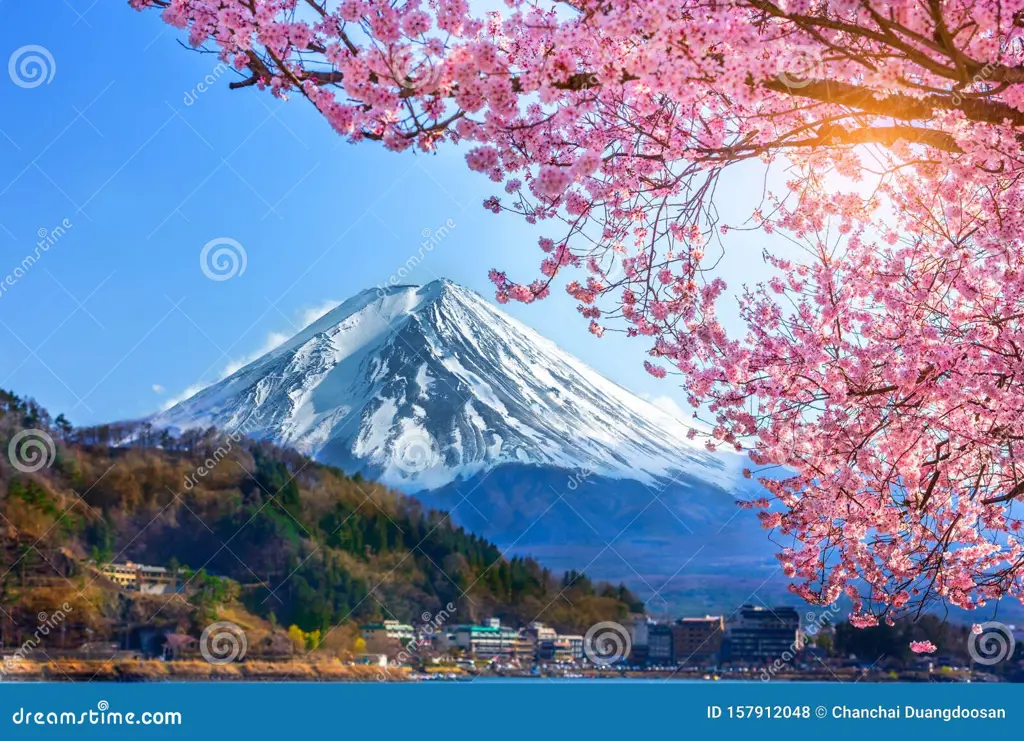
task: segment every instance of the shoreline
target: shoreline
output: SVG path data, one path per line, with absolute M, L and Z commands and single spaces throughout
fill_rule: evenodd
M 124 683 L 143 682 L 314 682 L 405 683 L 422 684 L 482 681 L 513 682 L 538 681 L 574 682 L 583 681 L 649 681 L 703 683 L 764 683 L 757 671 L 723 671 L 717 672 L 683 671 L 621 672 L 617 671 L 548 673 L 477 673 L 439 670 L 420 674 L 409 667 L 385 667 L 336 661 L 248 661 L 219 664 L 197 661 L 121 660 L 21 662 L 0 676 L 0 683 L 40 683 L 91 681 Z M 771 681 L 791 683 L 837 683 L 851 681 L 875 683 L 913 683 L 928 682 L 955 683 L 993 681 L 989 678 L 965 672 L 945 675 L 923 671 L 904 672 L 896 676 L 889 674 L 865 674 L 849 671 L 840 673 L 794 672 L 774 676 Z
M 0 677 L 0 682 L 72 682 L 83 681 L 120 682 L 192 682 L 215 681 L 267 682 L 300 681 L 375 682 L 413 682 L 411 669 L 403 667 L 383 667 L 354 664 L 345 664 L 335 661 L 305 662 L 296 661 L 280 662 L 253 661 L 215 664 L 202 661 L 116 660 L 96 660 L 92 661 L 74 661 L 20 662 Z

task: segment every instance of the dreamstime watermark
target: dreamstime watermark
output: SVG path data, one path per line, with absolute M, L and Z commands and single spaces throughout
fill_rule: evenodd
M 211 280 L 219 282 L 226 281 L 244 274 L 247 266 L 247 254 L 245 249 L 237 240 L 226 237 L 218 237 L 207 242 L 203 247 L 200 254 L 200 266 L 204 275 Z
M 202 633 L 199 642 L 200 653 L 209 664 L 222 665 L 237 661 L 241 661 L 245 656 L 248 646 L 245 631 L 235 623 L 228 621 L 219 621 L 209 625 Z
M 627 658 L 631 652 L 632 646 L 630 635 L 627 629 L 619 623 L 611 621 L 604 621 L 591 626 L 584 636 L 584 654 L 590 662 L 601 667 L 610 666 Z
M 186 91 L 183 97 L 183 102 L 186 107 L 190 107 L 195 103 L 199 96 L 206 92 L 219 80 L 222 75 L 230 69 L 227 65 L 221 62 L 208 74 L 190 91 Z
M 417 252 L 413 254 L 384 282 L 376 286 L 378 298 L 384 297 L 388 288 L 398 285 L 414 272 L 416 268 L 426 257 L 436 247 L 458 226 L 453 219 L 449 218 L 440 226 L 433 230 L 425 228 L 420 232 L 423 239 Z
M 33 428 L 20 431 L 13 436 L 8 447 L 8 457 L 13 467 L 23 473 L 34 473 L 51 466 L 56 458 L 56 446 L 51 436 L 42 430 Z
M 822 77 L 824 63 L 819 49 L 805 48 L 793 48 L 782 54 L 780 58 L 780 69 L 776 76 L 779 81 L 789 89 L 793 90 L 805 88 Z
M 38 625 L 32 636 L 25 640 L 19 648 L 12 655 L 3 657 L 3 664 L 0 668 L 0 676 L 5 676 L 13 670 L 17 664 L 27 659 L 41 642 L 41 638 L 47 637 L 50 633 L 63 623 L 68 613 L 72 612 L 73 608 L 68 602 L 64 602 L 59 609 L 49 614 L 42 612 L 38 614 Z
M 595 265 L 598 270 L 601 281 L 607 286 L 614 286 L 628 278 L 626 261 L 630 259 L 625 251 L 609 247 L 606 252 L 600 256 L 594 255 L 593 260 Z
M 812 638 L 818 634 L 823 628 L 832 622 L 832 618 L 840 612 L 840 604 L 836 602 L 820 613 L 808 612 L 805 617 L 806 621 L 802 631 L 802 636 Z M 761 681 L 769 681 L 792 661 L 803 647 L 802 641 L 798 638 L 771 664 L 762 670 L 760 677 Z
M 401 474 L 407 477 L 412 477 L 437 465 L 440 460 L 437 442 L 426 430 L 414 429 L 402 433 L 395 439 L 391 446 L 391 461 Z
M 456 606 L 450 602 L 443 608 L 432 615 L 429 611 L 421 614 L 421 625 L 415 627 L 413 637 L 394 658 L 394 662 L 399 665 L 406 664 L 424 648 L 431 645 L 435 636 L 448 621 L 456 611 Z M 378 681 L 387 681 L 388 677 L 386 673 L 382 671 L 377 674 Z
M 52 54 L 47 48 L 39 45 L 25 45 L 15 50 L 9 58 L 8 71 L 10 78 L 19 88 L 31 89 L 52 82 L 56 73 L 56 63 Z
M 997 68 L 996 64 L 989 62 L 982 67 L 971 79 L 971 84 L 977 84 L 990 80 Z M 956 106 L 960 106 L 965 99 L 958 89 L 951 97 L 951 102 Z
M 776 75 L 777 79 L 790 90 L 802 89 L 825 77 L 824 71 L 825 63 L 822 49 L 811 48 L 793 48 L 782 53 L 779 58 L 779 70 Z M 973 75 L 968 83 L 958 87 L 964 87 L 990 81 L 998 68 L 998 64 L 989 61 Z M 950 101 L 953 105 L 959 107 L 965 99 L 959 88 L 952 92 Z
M 582 467 L 568 477 L 567 489 L 570 491 L 575 491 L 586 482 L 595 474 L 595 470 L 588 467 Z
M 435 91 L 441 80 L 443 69 L 439 61 L 434 59 L 428 52 L 424 53 L 420 46 L 409 45 L 400 48 L 389 55 L 386 59 L 387 64 L 395 82 L 408 94 L 427 94 Z
M 251 430 L 255 428 L 262 417 L 262 413 L 254 412 L 246 420 L 229 434 L 224 443 L 217 448 L 193 473 L 185 477 L 184 490 L 191 491 L 195 486 L 200 478 L 204 478 L 211 473 L 217 466 Z
M 171 725 L 180 726 L 183 722 L 182 713 L 177 711 L 144 711 L 140 713 L 115 711 L 110 710 L 110 702 L 101 699 L 95 708 L 80 713 L 65 711 L 33 712 L 22 707 L 13 713 L 12 722 L 16 725 L 34 725 L 43 726 L 66 725 L 74 726 L 87 725 Z
M 974 626 L 968 638 L 968 652 L 974 662 L 983 665 L 990 666 L 1011 658 L 1015 651 L 1016 643 L 1012 632 L 1008 626 L 1000 622 L 990 621 Z
M 26 255 L 16 267 L 0 281 L 0 296 L 22 279 L 51 247 L 55 245 L 74 225 L 69 218 L 65 218 L 61 223 L 51 229 L 41 228 L 37 231 L 38 240 L 34 251 Z

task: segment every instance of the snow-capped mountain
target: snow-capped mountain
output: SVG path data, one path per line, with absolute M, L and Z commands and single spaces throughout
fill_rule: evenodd
M 617 541 L 617 554 L 635 569 L 638 562 L 665 566 L 666 551 L 695 551 L 719 565 L 745 554 L 765 555 L 767 540 L 747 512 L 738 521 L 734 496 L 749 484 L 739 474 L 747 459 L 734 453 L 709 453 L 701 442 L 688 440 L 686 425 L 606 378 L 471 291 L 443 279 L 424 286 L 402 286 L 365 291 L 348 300 L 269 353 L 150 420 L 155 426 L 177 428 L 214 426 L 272 440 L 343 469 L 382 481 L 450 512 L 457 521 L 505 546 L 537 552 L 558 544 L 550 559 L 570 567 L 585 567 L 591 555 L 578 549 Z M 738 525 L 745 535 L 757 531 L 757 547 L 736 538 Z M 708 550 L 712 534 L 720 547 Z
M 714 456 L 686 436 L 687 428 L 666 413 L 610 381 L 529 328 L 495 308 L 476 293 L 443 279 L 424 286 L 396 286 L 385 291 L 369 289 L 346 301 L 278 348 L 153 419 L 158 426 L 242 428 L 252 436 L 270 438 L 325 462 L 374 474 L 379 480 L 407 491 L 435 489 L 506 463 L 550 466 L 651 483 L 682 471 L 699 471 L 701 477 L 723 486 L 732 482 L 741 463 L 737 456 Z

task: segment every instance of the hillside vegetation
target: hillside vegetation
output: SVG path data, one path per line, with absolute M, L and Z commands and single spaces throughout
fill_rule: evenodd
M 224 435 L 213 429 L 175 437 L 142 425 L 112 425 L 75 430 L 62 415 L 54 419 L 34 402 L 0 391 L 0 542 L 5 572 L 0 579 L 0 629 L 7 644 L 35 627 L 38 612 L 51 612 L 67 600 L 75 607 L 62 629 L 83 637 L 114 640 L 131 625 L 169 626 L 193 633 L 228 604 L 272 626 L 293 626 L 325 635 L 338 625 L 392 618 L 417 623 L 452 603 L 457 607 L 449 622 L 470 622 L 494 616 L 514 625 L 538 619 L 576 633 L 601 620 L 620 620 L 643 607 L 625 587 L 591 583 L 583 574 L 556 577 L 529 558 L 504 559 L 496 546 L 452 524 L 446 513 L 426 510 L 417 500 L 269 444 Z M 127 561 L 188 569 L 186 595 L 133 595 L 122 593 L 90 567 L 89 562 Z M 40 433 L 53 440 L 53 449 L 38 448 L 48 466 L 24 465 L 25 443 Z

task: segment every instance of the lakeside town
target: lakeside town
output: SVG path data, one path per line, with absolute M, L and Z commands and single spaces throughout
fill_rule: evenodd
M 472 675 L 567 677 L 571 678 L 611 676 L 717 680 L 732 679 L 768 681 L 774 679 L 830 681 L 849 679 L 921 681 L 999 681 L 1000 676 L 971 665 L 971 659 L 955 655 L 922 656 L 907 660 L 894 656 L 837 655 L 837 636 L 851 631 L 842 617 L 836 625 L 828 620 L 834 613 L 808 614 L 808 621 L 792 606 L 747 605 L 728 616 L 687 616 L 663 622 L 638 614 L 626 623 L 598 623 L 586 635 L 562 634 L 538 621 L 518 629 L 494 619 L 478 625 L 458 625 L 449 629 L 419 628 L 393 620 L 361 626 L 361 634 L 373 658 L 382 666 L 407 666 L 420 669 L 425 680 L 452 665 Z M 1014 637 L 1024 641 L 1024 631 Z
M 391 619 L 339 629 L 338 641 L 293 627 L 257 625 L 241 614 L 223 614 L 199 636 L 180 630 L 125 624 L 102 640 L 87 640 L 76 645 L 66 636 L 63 612 L 49 615 L 44 639 L 28 640 L 19 649 L 0 643 L 0 679 L 76 678 L 90 676 L 116 680 L 203 679 L 308 679 L 350 681 L 466 680 L 491 677 L 595 678 L 618 677 L 706 680 L 789 681 L 1020 681 L 1024 666 L 1024 632 L 1011 627 L 1013 646 L 997 664 L 980 660 L 969 651 L 969 631 L 925 615 L 922 625 L 944 650 L 930 656 L 901 656 L 896 648 L 904 639 L 881 628 L 854 630 L 835 607 L 802 613 L 788 605 L 743 604 L 730 615 L 699 615 L 657 619 L 640 613 L 594 624 L 584 633 L 561 632 L 539 620 L 516 627 L 495 617 L 472 623 L 458 623 L 456 606 L 450 603 L 433 613 L 424 612 L 418 624 Z M 198 576 L 178 565 L 162 566 L 127 562 L 88 564 L 90 569 L 130 598 L 185 602 L 186 585 Z M 216 583 L 217 578 L 202 574 L 200 581 Z

